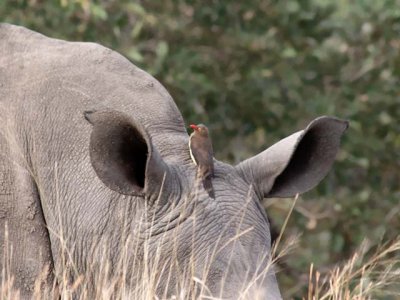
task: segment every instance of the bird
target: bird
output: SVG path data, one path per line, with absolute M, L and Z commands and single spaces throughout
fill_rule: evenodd
M 210 139 L 208 128 L 204 124 L 200 124 L 196 125 L 192 124 L 189 126 L 194 130 L 190 136 L 189 141 L 189 146 L 190 156 L 194 163 L 197 167 L 197 176 L 202 180 L 204 189 L 207 191 L 211 198 L 215 198 L 214 191 L 212 183 L 212 179 L 214 176 L 214 172 L 213 151 L 211 137 Z

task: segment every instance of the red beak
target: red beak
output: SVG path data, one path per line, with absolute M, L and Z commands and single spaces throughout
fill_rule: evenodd
M 191 124 L 190 127 L 195 130 L 198 130 L 199 128 L 197 125 Z

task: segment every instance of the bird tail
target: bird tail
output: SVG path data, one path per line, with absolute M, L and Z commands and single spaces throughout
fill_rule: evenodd
M 205 190 L 206 190 L 211 198 L 215 199 L 215 195 L 213 186 L 212 181 L 212 176 L 207 176 L 207 177 L 203 179 L 203 186 Z

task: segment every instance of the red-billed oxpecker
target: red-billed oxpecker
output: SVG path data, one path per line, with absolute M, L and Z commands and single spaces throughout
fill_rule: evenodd
M 214 173 L 213 152 L 211 139 L 209 135 L 208 129 L 204 124 L 194 125 L 193 124 L 189 126 L 194 130 L 190 136 L 189 143 L 189 147 L 190 155 L 194 163 L 197 167 L 197 177 L 201 179 L 203 183 L 204 188 L 212 198 L 215 198 L 212 182 L 212 178 L 214 177 Z

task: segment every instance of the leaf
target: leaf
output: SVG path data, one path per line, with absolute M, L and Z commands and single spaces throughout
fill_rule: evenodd
M 107 19 L 108 15 L 104 8 L 99 5 L 92 3 L 90 7 L 91 12 L 93 16 L 104 21 L 105 20 Z
M 128 51 L 127 55 L 132 61 L 137 62 L 143 62 L 144 58 L 137 48 L 133 47 Z

